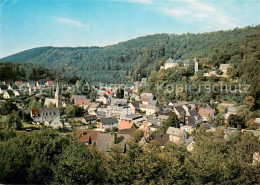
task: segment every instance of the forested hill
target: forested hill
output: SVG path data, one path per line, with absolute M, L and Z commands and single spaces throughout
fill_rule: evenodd
M 260 25 L 253 27 L 248 27 L 241 29 L 237 29 L 226 31 L 221 31 L 198 34 L 191 34 L 189 33 L 180 35 L 170 34 L 159 34 L 142 37 L 124 42 L 114 45 L 100 48 L 100 47 L 63 48 L 51 47 L 36 48 L 29 50 L 1 59 L 1 61 L 22 62 L 27 62 L 48 68 L 56 70 L 63 73 L 77 75 L 84 78 L 89 81 L 95 82 L 100 81 L 102 82 L 117 83 L 135 80 L 140 80 L 141 77 L 147 77 L 157 62 L 162 58 L 166 59 L 175 57 L 174 52 L 181 53 L 185 52 L 183 59 L 195 58 L 211 58 L 216 67 L 221 63 L 238 63 L 244 56 L 244 50 L 247 45 L 249 38 L 259 37 L 260 33 Z

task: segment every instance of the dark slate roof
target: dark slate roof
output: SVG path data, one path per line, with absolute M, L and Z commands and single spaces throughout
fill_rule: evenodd
M 14 92 L 11 90 L 7 90 L 7 93 L 11 96 L 15 96 Z
M 0 85 L 0 87 L 2 90 L 6 90 L 8 87 L 5 85 Z
M 104 125 L 106 125 L 118 123 L 118 120 L 115 118 L 111 118 L 113 117 L 109 118 L 104 118 L 100 119 L 100 122 Z
M 139 109 L 139 106 L 140 102 L 139 101 L 135 101 L 130 103 L 137 109 Z
M 185 113 L 186 112 L 184 108 L 183 109 L 182 105 L 178 106 L 176 106 L 175 109 L 180 113 Z

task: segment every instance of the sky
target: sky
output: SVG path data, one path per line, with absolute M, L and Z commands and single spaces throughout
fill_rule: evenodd
M 104 46 L 113 44 L 142 36 L 158 33 L 180 34 L 185 33 L 200 33 L 221 30 L 228 30 L 236 27 L 240 28 L 260 24 L 260 0 L 0 0 L 0 58 L 31 48 L 45 46 L 69 46 L 73 47 L 82 46 Z

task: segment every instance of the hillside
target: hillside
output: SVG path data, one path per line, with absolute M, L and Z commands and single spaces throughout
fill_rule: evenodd
M 14 64 L 9 62 L 5 63 L 0 62 L 0 81 L 2 81 L 13 82 L 18 80 L 25 81 L 38 81 L 55 80 L 60 82 L 71 83 L 75 83 L 78 79 L 77 77 L 73 76 L 69 76 L 65 75 L 53 70 L 47 69 L 43 67 L 25 63 L 19 64 Z
M 136 80 L 140 80 L 141 77 L 148 77 L 155 64 L 162 58 L 167 59 L 170 57 L 175 57 L 174 53 L 184 53 L 183 58 L 186 59 L 197 57 L 198 58 L 208 58 L 212 59 L 215 66 L 219 66 L 220 63 L 237 63 L 244 57 L 243 49 L 247 44 L 248 38 L 256 36 L 260 34 L 260 25 L 253 27 L 248 27 L 241 29 L 237 29 L 226 31 L 221 31 L 198 34 L 184 34 L 180 35 L 170 34 L 159 34 L 142 37 L 124 42 L 114 45 L 101 48 L 97 47 L 64 48 L 50 47 L 37 48 L 29 50 L 1 59 L 1 61 L 22 62 L 31 63 L 71 75 L 76 75 L 82 77 L 87 80 L 93 82 L 99 82 L 118 83 Z

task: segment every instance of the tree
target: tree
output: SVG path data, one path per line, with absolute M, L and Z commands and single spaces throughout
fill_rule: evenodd
M 239 116 L 235 114 L 231 114 L 228 119 L 228 121 L 229 125 L 233 126 L 237 128 L 240 128 L 238 127 L 243 128 L 244 128 L 245 124 L 242 118 Z
M 120 89 L 117 89 L 116 96 L 118 98 L 124 98 L 124 90 L 122 88 L 118 88 Z
M 18 109 L 16 105 L 12 100 L 7 100 L 3 105 L 1 109 L 1 114 L 6 115 L 13 111 L 17 111 Z
M 250 96 L 246 96 L 244 100 L 244 104 L 250 109 L 252 109 L 255 105 L 255 101 L 254 97 Z
M 13 111 L 12 112 L 12 113 L 7 116 L 6 122 L 8 126 L 8 128 L 17 128 L 15 129 L 20 130 L 23 126 L 21 119 L 19 115 L 19 112 Z
M 233 78 L 237 77 L 237 73 L 236 69 L 232 66 L 229 66 L 227 69 L 227 74 L 230 79 L 235 79 Z
M 173 127 L 180 128 L 180 123 L 178 117 L 175 113 L 171 112 L 167 120 L 163 121 L 162 125 L 162 129 L 163 133 L 167 133 L 166 132 L 169 127 Z

